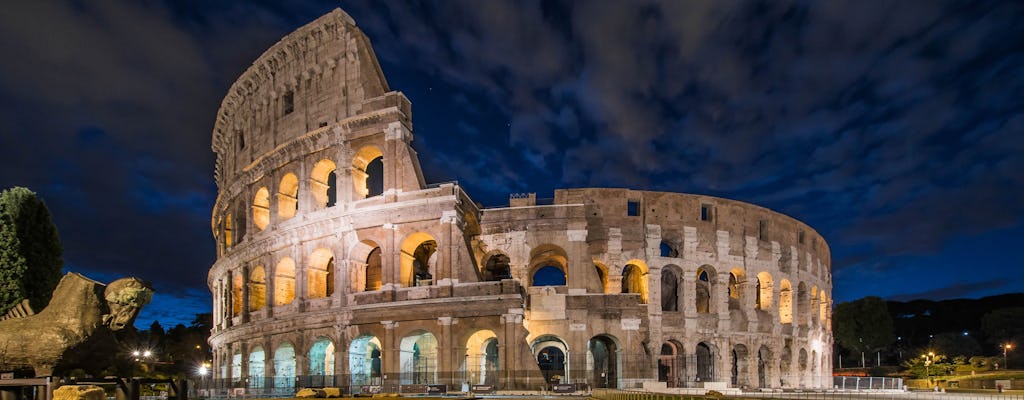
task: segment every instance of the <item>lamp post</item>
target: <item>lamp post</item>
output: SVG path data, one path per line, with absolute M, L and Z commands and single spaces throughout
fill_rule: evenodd
M 923 354 L 921 357 L 925 359 L 926 372 L 926 376 L 929 381 L 931 380 L 930 377 L 930 365 L 934 359 L 935 355 L 934 352 L 930 352 L 926 354 Z
M 1009 369 L 1008 365 L 1007 352 L 1012 349 L 1012 344 L 1007 343 L 1002 346 L 1003 347 L 1004 365 L 1004 369 Z

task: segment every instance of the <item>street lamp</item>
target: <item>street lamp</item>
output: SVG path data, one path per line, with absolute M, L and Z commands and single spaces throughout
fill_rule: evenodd
M 1003 345 L 1004 367 L 1004 369 L 1008 370 L 1009 369 L 1008 365 L 1007 352 L 1012 349 L 1012 344 L 1006 343 L 1008 344 Z
M 935 356 L 934 352 L 930 352 L 926 354 L 923 354 L 921 357 L 925 359 L 926 372 L 926 376 L 929 380 L 930 382 L 930 370 L 929 366 L 933 361 Z

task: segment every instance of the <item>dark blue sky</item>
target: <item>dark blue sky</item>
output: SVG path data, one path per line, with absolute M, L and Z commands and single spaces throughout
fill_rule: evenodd
M 760 204 L 808 222 L 827 238 L 832 249 L 836 299 L 842 302 L 873 294 L 892 299 L 972 297 L 1024 290 L 1024 114 L 1024 3 L 1017 1 L 862 1 L 858 2 L 608 1 L 564 2 L 449 1 L 437 2 L 214 1 L 25 2 L 4 5 L 0 26 L 0 187 L 28 186 L 48 203 L 64 241 L 66 268 L 104 280 L 130 274 L 153 281 L 160 292 L 136 325 L 185 323 L 211 306 L 204 278 L 215 257 L 209 218 L 216 193 L 210 140 L 214 115 L 231 82 L 263 51 L 287 33 L 340 5 L 369 36 L 392 88 L 404 92 L 413 102 L 416 143 L 428 182 L 457 180 L 485 205 L 502 205 L 510 192 L 536 192 L 544 198 L 560 187 L 608 186 L 717 195 Z

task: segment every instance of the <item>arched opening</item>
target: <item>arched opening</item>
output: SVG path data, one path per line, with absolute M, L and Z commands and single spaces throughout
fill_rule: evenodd
M 791 324 L 793 320 L 793 314 L 792 310 L 793 304 L 793 296 L 791 284 L 788 280 L 782 279 L 780 282 L 780 288 L 779 313 L 780 323 L 785 324 Z
M 382 194 L 383 190 L 383 160 L 381 150 L 373 146 L 367 146 L 362 148 L 358 151 L 353 159 L 352 176 L 356 198 L 366 198 L 376 196 Z
M 352 386 L 377 385 L 382 384 L 381 342 L 377 337 L 364 335 L 358 337 L 352 341 L 349 347 L 349 372 Z
M 807 321 L 811 311 L 810 308 L 810 295 L 807 286 L 803 281 L 798 284 L 797 295 L 797 309 L 796 313 L 798 326 L 807 326 L 809 321 Z
M 647 278 L 647 269 L 645 264 L 638 260 L 632 260 L 623 268 L 622 275 L 622 293 L 633 293 L 640 294 L 640 302 L 645 305 L 648 301 Z
M 729 310 L 741 310 L 740 304 L 742 304 L 745 297 L 743 292 L 745 281 L 745 275 L 743 271 L 737 268 L 735 268 L 730 271 L 728 288 L 729 302 Z
M 800 371 L 802 372 L 806 371 L 808 362 L 808 355 L 806 350 L 804 349 L 800 349 L 798 359 L 798 366 Z
M 287 390 L 294 388 L 296 373 L 295 349 L 291 343 L 285 342 L 278 346 L 275 351 L 273 360 L 274 370 L 274 388 Z
M 773 359 L 770 349 L 766 346 L 762 345 L 758 351 L 757 369 L 758 383 L 758 388 L 766 388 L 770 386 L 770 380 L 768 376 L 769 361 Z
M 275 269 L 274 288 L 274 304 L 278 306 L 290 304 L 293 300 L 295 296 L 295 263 L 290 257 L 284 257 L 278 263 Z
M 433 284 L 435 253 L 437 249 L 437 242 L 431 235 L 422 232 L 418 232 L 410 235 L 402 242 L 400 260 L 400 278 L 403 286 L 428 286 Z
M 671 243 L 667 241 L 663 240 L 660 244 L 660 257 L 678 257 L 678 251 L 676 247 Z
M 544 378 L 546 383 L 551 384 L 561 383 L 566 377 L 565 360 L 566 362 L 567 345 L 559 338 L 554 336 L 546 335 L 537 338 L 532 342 L 531 347 L 536 357 L 539 368 Z
M 232 214 L 228 213 L 223 216 L 223 248 L 225 251 L 230 249 L 234 245 L 233 226 L 233 218 Z
M 382 252 L 380 247 L 374 247 L 367 257 L 366 261 L 365 284 L 365 290 L 368 291 L 380 290 L 382 286 Z
M 695 292 L 695 304 L 697 313 L 706 314 L 712 312 L 712 287 L 715 280 L 715 274 L 713 269 L 709 266 L 701 266 L 697 271 L 697 276 Z
M 249 275 L 250 282 L 249 285 L 249 295 L 250 311 L 259 311 L 266 305 L 266 274 L 263 266 L 256 266 L 251 271 Z
M 618 388 L 618 355 L 616 343 L 612 338 L 605 335 L 599 335 L 591 338 L 588 342 L 587 352 L 588 370 L 589 379 L 593 382 L 595 387 L 602 388 Z
M 667 387 L 680 387 L 683 382 L 685 365 L 685 361 L 683 357 L 680 344 L 674 341 L 666 341 L 661 346 L 658 361 L 658 382 L 666 382 Z
M 332 253 L 329 249 L 323 248 L 318 248 L 310 255 L 309 266 L 307 270 L 307 294 L 308 298 L 324 298 L 332 295 L 334 291 L 334 279 L 335 261 Z
M 670 311 L 672 312 L 679 311 L 678 304 L 678 285 L 679 287 L 678 277 L 674 269 L 675 268 L 666 267 L 662 269 L 661 282 L 661 305 L 662 311 Z
M 286 220 L 295 216 L 298 208 L 297 193 L 298 195 L 298 179 L 294 173 L 287 173 L 282 178 L 279 186 L 277 207 L 279 216 L 282 220 Z
M 550 266 L 543 266 L 535 271 L 531 278 L 532 286 L 562 286 L 566 285 L 566 274 L 558 267 L 548 265 Z
M 696 381 L 701 382 L 716 381 L 715 366 L 715 360 L 713 347 L 705 342 L 700 342 L 696 347 L 695 355 L 696 369 Z
M 607 267 L 602 263 L 595 261 L 594 263 L 594 267 L 599 286 L 597 293 L 607 293 L 608 282 L 608 278 Z
M 437 382 L 437 341 L 434 335 L 425 331 L 416 331 L 401 340 L 400 351 L 400 357 L 401 373 L 400 380 L 402 384 L 431 384 Z
M 257 191 L 253 201 L 253 222 L 256 227 L 261 230 L 265 230 L 270 221 L 270 195 L 267 187 L 260 187 Z
M 319 337 L 310 348 L 309 353 L 309 366 L 308 375 L 319 377 L 313 386 L 329 386 L 333 385 L 333 381 L 327 383 L 327 376 L 333 377 L 334 373 L 335 357 L 335 347 L 332 341 L 325 337 Z
M 498 385 L 498 371 L 499 361 L 497 336 L 493 331 L 487 330 L 481 330 L 476 332 L 467 340 L 466 349 L 466 358 L 464 362 L 464 368 L 466 372 L 466 380 L 472 384 L 487 385 Z
M 310 178 L 310 189 L 318 209 L 335 206 L 337 200 L 337 188 L 335 174 L 336 165 L 332 160 L 324 159 L 316 163 L 313 168 Z
M 266 387 L 265 378 L 266 378 L 265 367 L 266 356 L 263 348 L 258 345 L 251 349 L 248 358 L 248 388 L 261 388 Z
M 530 265 L 531 275 L 530 286 L 562 286 L 566 285 L 567 279 L 566 273 L 567 269 L 567 257 L 565 251 L 559 247 L 554 245 L 546 244 L 537 247 L 531 250 Z
M 241 314 L 243 307 L 243 287 L 244 283 L 242 274 L 238 271 L 235 271 L 232 278 L 232 316 L 236 317 Z
M 498 281 L 511 278 L 510 265 L 510 258 L 506 255 L 499 252 L 488 257 L 484 265 L 483 277 L 485 281 Z
M 756 308 L 759 310 L 767 310 L 771 308 L 773 299 L 772 296 L 773 284 L 771 275 L 767 272 L 760 272 L 757 276 L 757 289 Z
M 731 380 L 732 384 L 739 387 L 748 386 L 747 378 L 749 375 L 749 365 L 748 361 L 749 353 L 745 345 L 738 344 L 733 347 L 732 354 L 732 369 Z

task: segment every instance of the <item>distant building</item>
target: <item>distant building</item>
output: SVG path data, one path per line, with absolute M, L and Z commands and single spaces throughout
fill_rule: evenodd
M 218 112 L 213 137 L 219 193 L 211 221 L 219 255 L 207 278 L 214 300 L 214 378 L 235 387 L 287 391 L 296 386 L 347 386 L 417 384 L 489 384 L 501 389 L 534 389 L 556 382 L 603 387 L 829 387 L 832 361 L 830 253 L 826 243 L 812 228 L 792 218 L 755 205 L 708 196 L 602 188 L 557 190 L 552 201 L 538 201 L 534 194 L 511 195 L 509 208 L 480 208 L 457 183 L 426 184 L 414 149 L 410 101 L 388 87 L 368 40 L 344 11 L 336 10 L 284 37 L 256 60 L 231 87 Z

